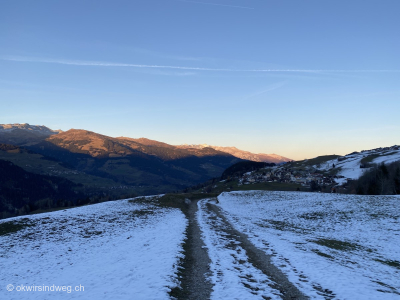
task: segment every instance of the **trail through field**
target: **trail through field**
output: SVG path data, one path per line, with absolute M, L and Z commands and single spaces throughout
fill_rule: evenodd
M 186 241 L 184 247 L 184 254 L 185 256 L 181 263 L 179 278 L 180 278 L 180 289 L 170 294 L 177 299 L 182 300 L 187 300 L 210 299 L 211 289 L 212 291 L 212 285 L 208 278 L 210 271 L 209 266 L 211 262 L 201 236 L 201 231 L 196 219 L 197 207 L 197 201 L 193 201 L 189 205 L 187 213 L 187 217 L 189 221 L 186 233 Z
M 270 257 L 261 250 L 257 248 L 249 241 L 245 235 L 234 229 L 221 212 L 219 207 L 214 206 L 215 200 L 211 199 L 206 199 L 198 201 L 197 221 L 202 232 L 202 236 L 210 258 L 210 271 L 206 274 L 212 285 L 211 299 L 309 299 L 305 295 L 300 292 L 277 267 L 272 264 Z
M 244 191 L 223 193 L 217 197 L 193 201 L 186 200 L 181 209 L 161 206 L 157 196 L 113 201 L 54 212 L 0 220 L 0 299 L 116 299 L 152 299 L 201 300 L 246 299 L 297 300 L 307 299 L 392 300 L 400 298 L 400 196 L 367 196 L 290 192 Z M 84 287 L 84 290 L 59 291 L 45 290 L 45 286 Z M 22 287 L 35 287 L 35 292 L 26 292 Z

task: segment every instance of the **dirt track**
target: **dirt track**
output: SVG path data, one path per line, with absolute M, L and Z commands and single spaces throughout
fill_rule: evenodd
M 196 220 L 197 204 L 198 201 L 192 201 L 189 205 L 187 216 L 189 219 L 189 224 L 187 230 L 187 239 L 184 246 L 185 254 L 185 258 L 182 263 L 181 280 L 181 289 L 175 297 L 180 300 L 186 300 L 184 299 L 193 300 L 210 299 L 210 295 L 212 290 L 212 284 L 206 279 L 210 272 L 209 265 L 211 262 L 201 236 L 201 231 Z
M 213 286 L 211 282 L 207 279 L 211 274 L 209 267 L 211 261 L 209 257 L 203 241 L 200 228 L 196 217 L 196 213 L 198 209 L 198 201 L 192 201 L 189 205 L 187 216 L 189 219 L 189 225 L 187 231 L 187 240 L 184 247 L 185 251 L 185 258 L 181 264 L 182 268 L 180 273 L 181 281 L 181 291 L 172 295 L 178 299 L 210 299 Z M 234 229 L 225 217 L 218 206 L 214 204 L 212 198 L 206 205 L 206 209 L 214 213 L 223 223 L 222 227 L 214 229 L 222 232 L 231 239 L 236 241 L 236 244 L 245 249 L 249 262 L 267 276 L 273 282 L 272 287 L 281 293 L 281 298 L 287 300 L 297 299 L 301 300 L 310 298 L 300 292 L 276 266 L 271 263 L 271 257 L 264 252 L 253 245 L 248 239 L 246 235 Z

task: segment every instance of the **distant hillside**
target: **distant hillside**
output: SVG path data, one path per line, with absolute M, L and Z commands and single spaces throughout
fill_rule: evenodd
M 396 161 L 400 161 L 400 146 L 396 145 L 389 147 L 384 147 L 368 150 L 357 151 L 343 156 L 335 155 L 327 155 L 301 161 L 292 162 L 284 167 L 291 168 L 300 169 L 311 172 L 315 171 L 324 172 L 344 177 L 336 182 L 340 184 L 346 183 L 348 179 L 353 180 L 358 179 L 366 171 L 373 166 L 382 163 L 388 164 Z
M 122 137 L 121 137 L 116 138 L 122 142 L 127 142 L 125 143 L 134 142 L 143 145 L 150 146 L 154 146 L 168 148 L 176 149 L 176 147 L 172 145 L 170 145 L 166 143 L 161 142 L 145 138 L 140 138 L 134 139 L 136 138 Z
M 145 138 L 112 137 L 81 129 L 72 129 L 64 132 L 60 130 L 53 130 L 45 126 L 40 126 L 25 124 L 2 124 L 0 130 L 0 159 L 9 161 L 28 172 L 48 176 L 55 176 L 67 179 L 73 183 L 81 186 L 85 195 L 119 197 L 130 195 L 144 195 L 164 193 L 182 190 L 220 176 L 228 167 L 243 160 L 279 163 L 290 160 L 277 155 L 255 154 L 232 147 L 223 147 L 202 145 L 198 146 L 176 146 Z
M 241 160 L 231 155 L 211 148 L 197 149 L 183 149 L 163 143 L 147 139 L 115 138 L 84 130 L 71 129 L 65 132 L 50 135 L 53 131 L 44 131 L 43 137 L 15 149 L 9 148 L 0 149 L 0 159 L 9 160 L 28 171 L 44 175 L 52 174 L 66 178 L 78 184 L 83 184 L 87 190 L 93 193 L 100 192 L 125 195 L 130 194 L 144 195 L 169 192 L 183 189 L 221 175 L 226 168 Z M 12 130 L 24 130 L 30 133 L 30 126 L 24 129 L 15 128 Z M 8 144 L 19 145 L 20 141 Z M 0 137 L 5 135 L 0 132 Z
M 221 155 L 221 153 L 226 153 L 240 159 L 254 161 L 258 162 L 279 163 L 290 161 L 291 159 L 275 154 L 256 154 L 238 149 L 235 147 L 226 147 L 205 145 L 184 145 L 176 146 L 161 142 L 144 138 L 136 138 L 122 137 L 114 138 L 88 131 L 72 129 L 65 132 L 58 130 L 53 130 L 45 126 L 25 124 L 0 124 L 0 143 L 24 146 L 29 146 L 34 145 L 46 140 L 65 149 L 78 153 L 85 153 L 95 157 L 104 156 L 108 155 L 114 157 L 129 155 L 134 150 L 151 155 L 154 155 L 163 159 L 175 159 L 194 155 L 198 157 L 213 155 Z
M 274 163 L 279 164 L 279 163 L 291 161 L 291 159 L 275 154 L 261 154 L 263 153 L 256 154 L 238 149 L 235 147 L 229 147 L 213 146 L 205 144 L 200 145 L 180 145 L 179 147 L 183 149 L 198 149 L 211 148 L 223 152 L 228 153 L 236 157 L 241 159 L 248 160 L 256 162 L 261 162 Z
M 226 179 L 230 177 L 240 177 L 244 175 L 245 173 L 261 169 L 261 168 L 272 167 L 276 165 L 273 163 L 258 162 L 248 161 L 243 161 L 245 162 L 240 162 L 233 165 L 226 169 L 223 174 L 222 174 L 220 179 L 222 180 Z
M 26 123 L 22 124 L 0 124 L 0 143 L 18 145 L 24 145 L 37 143 L 41 141 L 54 134 L 58 134 L 62 130 L 52 130 L 45 126 L 30 125 Z
M 146 139 L 114 138 L 89 131 L 72 129 L 49 138 L 45 141 L 74 153 L 82 153 L 87 154 L 93 157 L 119 157 L 147 155 L 153 156 L 166 161 L 181 159 L 191 157 L 209 157 L 213 156 L 228 157 L 233 158 L 229 154 L 211 148 L 195 149 L 183 149 L 163 143 Z
M 334 155 L 326 155 L 300 161 L 293 161 L 275 166 L 264 163 L 247 161 L 238 163 L 226 169 L 220 178 L 215 178 L 204 183 L 187 189 L 188 192 L 206 192 L 216 194 L 226 191 L 241 190 L 258 190 L 315 191 L 331 193 L 331 192 L 357 194 L 371 194 L 375 195 L 390 194 L 399 194 L 400 188 L 400 146 L 392 146 L 350 153 L 344 156 Z
M 28 172 L 8 161 L 0 160 L 0 218 L 8 217 L 20 214 L 25 214 L 38 209 L 61 207 L 69 205 L 76 204 L 77 200 L 85 198 L 82 193 L 77 191 L 78 185 L 64 178 L 36 174 Z

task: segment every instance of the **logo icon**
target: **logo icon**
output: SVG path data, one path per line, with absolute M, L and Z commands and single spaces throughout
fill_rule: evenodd
M 7 286 L 7 290 L 9 291 L 13 291 L 14 290 L 14 286 L 12 284 L 8 284 Z

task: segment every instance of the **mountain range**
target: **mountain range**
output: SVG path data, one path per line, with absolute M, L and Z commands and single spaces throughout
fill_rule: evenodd
M 232 147 L 223 147 L 203 145 L 181 145 L 177 146 L 145 138 L 111 137 L 83 129 L 54 130 L 42 125 L 32 125 L 26 124 L 0 124 L 0 160 L 2 173 L 13 175 L 9 180 L 3 180 L 0 190 L 9 191 L 6 198 L 4 193 L 0 194 L 1 201 L 12 215 L 12 203 L 18 204 L 17 210 L 31 211 L 42 207 L 45 203 L 50 203 L 47 198 L 57 198 L 55 203 L 87 202 L 100 197 L 118 198 L 137 195 L 147 195 L 164 193 L 182 190 L 220 176 L 229 167 L 244 160 L 264 161 L 280 163 L 289 159 L 274 155 L 255 154 Z M 58 192 L 63 186 L 69 186 L 69 193 Z M 31 181 L 25 178 L 30 178 L 36 182 L 36 188 L 32 189 Z M 48 197 L 37 197 L 37 195 L 45 195 L 48 190 Z M 21 192 L 12 194 L 13 189 Z M 10 197 L 16 199 L 10 202 Z M 28 194 L 31 189 L 32 195 Z
M 110 150 L 104 146 L 104 141 L 114 140 L 118 143 L 145 153 L 153 154 L 154 148 L 149 148 L 148 146 L 170 149 L 169 154 L 172 157 L 178 157 L 185 153 L 190 153 L 198 155 L 203 155 L 200 153 L 210 153 L 204 150 L 210 151 L 210 148 L 220 152 L 224 152 L 241 159 L 259 162 L 276 163 L 281 163 L 291 161 L 291 159 L 275 154 L 265 154 L 261 153 L 257 154 L 231 147 L 214 146 L 205 144 L 195 145 L 189 145 L 185 144 L 176 146 L 161 142 L 144 138 L 137 138 L 121 137 L 113 138 L 91 132 L 90 131 L 73 129 L 69 130 L 63 134 L 57 135 L 64 132 L 61 130 L 53 130 L 43 125 L 32 125 L 25 123 L 23 124 L 0 124 L 0 143 L 24 146 L 28 146 L 36 144 L 48 138 L 49 141 L 61 144 L 68 148 L 75 144 L 73 140 L 80 141 L 86 138 L 90 141 L 83 146 L 79 147 L 79 151 L 85 151 L 94 157 L 103 155 Z M 120 150 L 119 154 L 115 152 L 107 153 L 112 156 L 120 156 L 130 152 Z
M 194 189 L 196 186 L 213 190 L 219 183 L 221 176 L 225 170 L 254 169 L 290 161 L 290 159 L 274 154 L 256 154 L 231 147 L 211 146 L 206 144 L 196 145 L 173 145 L 145 138 L 111 137 L 82 129 L 71 129 L 67 131 L 53 130 L 45 126 L 22 124 L 2 124 L 0 128 L 0 205 L 1 217 L 7 217 L 40 209 L 53 208 L 90 203 L 112 199 L 118 199 L 140 195 L 147 195 Z M 399 160 L 399 146 L 395 146 L 352 153 L 341 157 L 333 155 L 324 156 L 277 166 L 277 168 L 288 168 L 308 173 L 319 172 L 340 175 L 344 183 L 347 178 L 356 179 L 370 166 L 383 162 L 387 163 Z M 227 189 L 232 187 L 233 182 L 227 182 Z M 283 189 L 275 186 L 271 188 Z
M 4 130 L 0 132 L 0 143 L 19 146 L 18 150 L 1 151 L 0 159 L 8 160 L 29 171 L 47 175 L 52 172 L 60 176 L 69 177 L 70 180 L 82 183 L 75 175 L 84 174 L 90 177 L 84 180 L 89 182 L 88 187 L 96 188 L 100 185 L 111 186 L 123 185 L 128 190 L 134 190 L 139 194 L 157 193 L 181 189 L 219 175 L 229 166 L 239 161 L 236 157 L 210 148 L 198 149 L 182 149 L 162 143 L 145 139 L 116 138 L 110 137 L 89 131 L 72 129 L 64 132 L 55 131 L 41 127 L 25 126 L 17 126 L 13 131 L 7 125 L 3 125 Z M 43 164 L 43 160 L 52 161 L 51 165 Z M 95 184 L 96 180 L 100 184 Z
M 26 124 L 0 124 L 0 144 L 18 146 L 16 147 L 0 147 L 0 159 L 9 161 L 28 172 L 39 174 L 63 177 L 77 184 L 83 184 L 86 191 L 102 191 L 117 194 L 122 191 L 126 193 L 143 194 L 163 193 L 182 189 L 205 181 L 211 178 L 219 177 L 226 168 L 242 160 L 249 160 L 281 163 L 290 160 L 277 155 L 255 154 L 232 147 L 223 147 L 203 145 L 182 145 L 176 146 L 145 138 L 111 137 L 87 130 L 73 129 L 66 131 L 51 129 L 43 125 L 31 125 Z
M 241 159 L 246 160 L 257 162 L 261 162 L 274 163 L 278 164 L 286 162 L 291 161 L 291 159 L 275 154 L 265 154 L 261 153 L 257 154 L 246 151 L 241 150 L 235 147 L 229 147 L 215 146 L 204 144 L 199 145 L 183 145 L 177 146 L 184 149 L 194 148 L 197 149 L 212 148 L 218 151 L 228 153 L 236 157 Z
M 31 125 L 26 123 L 22 124 L 0 124 L 0 143 L 18 145 L 27 145 L 36 143 L 52 135 L 62 132 L 61 130 L 52 130 L 45 126 Z

